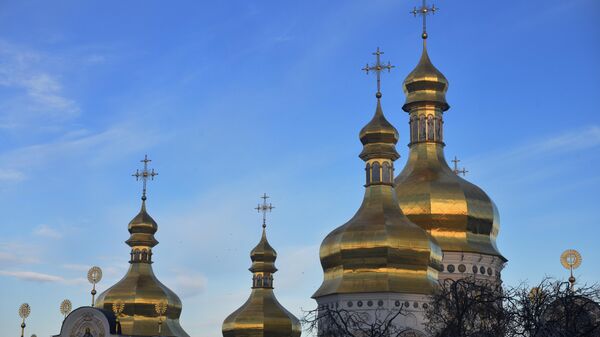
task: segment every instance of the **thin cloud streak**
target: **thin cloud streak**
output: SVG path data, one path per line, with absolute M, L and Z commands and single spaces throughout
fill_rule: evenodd
M 74 279 L 66 279 L 62 277 L 48 274 L 31 271 L 18 271 L 4 270 L 0 270 L 0 275 L 5 276 L 16 278 L 20 280 L 43 283 L 58 283 L 70 285 L 79 284 L 85 284 L 86 280 L 82 278 Z

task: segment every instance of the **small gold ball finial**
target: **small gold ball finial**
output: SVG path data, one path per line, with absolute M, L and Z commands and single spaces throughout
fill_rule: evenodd
M 428 34 L 425 32 L 423 32 L 422 35 L 422 39 L 424 39 L 424 40 L 428 38 Z

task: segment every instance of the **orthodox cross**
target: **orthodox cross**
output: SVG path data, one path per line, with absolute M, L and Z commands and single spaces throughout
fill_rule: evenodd
M 136 181 L 142 180 L 143 184 L 143 189 L 142 200 L 146 200 L 147 183 L 148 179 L 153 180 L 155 179 L 153 178 L 159 174 L 153 169 L 149 170 L 148 169 L 148 165 L 151 161 L 146 154 L 144 159 L 140 161 L 144 164 L 144 167 L 142 171 L 139 171 L 139 169 L 136 169 L 136 173 L 132 174 L 136 179 Z
M 376 51 L 372 54 L 376 56 L 376 63 L 372 65 L 367 64 L 362 70 L 366 72 L 368 75 L 369 71 L 373 71 L 376 73 L 377 81 L 377 93 L 376 95 L 378 99 L 381 97 L 381 73 L 383 70 L 392 71 L 390 70 L 396 66 L 391 65 L 389 61 L 387 65 L 381 65 L 380 55 L 385 54 L 379 50 L 379 46 Z
M 273 208 L 276 208 L 270 203 L 267 204 L 267 199 L 271 198 L 265 194 L 265 192 L 261 198 L 262 200 L 263 198 L 263 203 L 258 205 L 255 209 L 260 213 L 262 212 L 263 214 L 263 222 L 262 227 L 266 229 L 266 215 L 267 213 L 272 211 Z
M 426 29 L 426 23 L 427 15 L 431 14 L 433 15 L 439 8 L 435 7 L 435 5 L 428 7 L 425 0 L 422 1 L 422 5 L 420 8 L 414 7 L 414 8 L 410 13 L 414 15 L 415 18 L 418 15 L 422 16 L 423 28 L 422 38 L 425 39 L 428 37 Z
M 456 158 L 456 155 L 452 161 L 454 164 L 454 170 L 453 168 L 454 173 L 458 175 L 458 174 L 462 174 L 464 177 L 468 172 L 470 172 L 465 169 L 466 168 L 458 169 L 458 163 L 461 161 Z

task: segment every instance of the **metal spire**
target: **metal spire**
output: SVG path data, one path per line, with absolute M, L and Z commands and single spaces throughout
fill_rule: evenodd
M 458 163 L 462 160 L 457 159 L 456 155 L 452 161 L 454 164 L 454 170 L 453 168 L 454 173 L 458 175 L 461 174 L 464 176 L 469 172 L 464 167 L 461 169 L 458 168 Z
M 145 158 L 141 161 L 144 165 L 143 171 L 140 172 L 139 169 L 136 169 L 136 173 L 132 174 L 136 179 L 136 181 L 142 180 L 143 184 L 143 188 L 142 199 L 144 202 L 146 199 L 147 183 L 148 179 L 153 180 L 155 179 L 153 178 L 159 174 L 153 169 L 152 168 L 149 172 L 148 168 L 148 163 L 152 162 L 151 161 L 148 157 L 149 156 L 145 155 Z
M 379 46 L 376 51 L 372 54 L 376 56 L 376 63 L 372 65 L 367 64 L 362 70 L 366 72 L 368 75 L 369 71 L 373 71 L 376 73 L 377 83 L 377 91 L 376 96 L 379 100 L 381 97 L 381 72 L 384 70 L 391 71 L 391 69 L 395 67 L 389 61 L 387 65 L 381 65 L 380 56 L 385 53 L 380 51 Z
M 273 208 L 276 208 L 270 203 L 267 204 L 267 199 L 271 198 L 265 193 L 261 197 L 262 200 L 263 198 L 263 203 L 258 205 L 255 209 L 260 213 L 262 212 L 263 214 L 263 222 L 262 227 L 266 229 L 266 215 L 267 213 L 272 211 Z
M 422 16 L 423 28 L 422 37 L 424 40 L 428 38 L 426 27 L 427 21 L 427 15 L 431 14 L 433 15 L 439 8 L 435 7 L 435 4 L 430 7 L 427 6 L 426 0 L 422 0 L 422 5 L 420 8 L 414 7 L 414 8 L 410 13 L 414 15 L 415 17 L 418 15 Z

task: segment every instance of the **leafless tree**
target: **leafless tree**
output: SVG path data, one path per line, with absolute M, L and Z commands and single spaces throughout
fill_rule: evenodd
M 439 288 L 431 297 L 430 304 L 426 312 L 426 328 L 432 337 L 505 337 L 507 333 L 507 327 L 510 320 L 511 314 L 504 306 L 505 301 L 511 297 L 512 293 L 503 288 L 500 283 L 472 278 L 465 278 L 458 280 L 446 280 L 440 284 Z
M 382 308 L 366 311 L 359 311 L 325 307 L 307 311 L 302 319 L 302 324 L 305 330 L 308 333 L 314 336 L 339 337 L 416 337 L 420 336 L 412 330 L 404 327 L 399 327 L 395 322 L 398 317 L 406 314 L 405 310 L 402 306 L 396 309 L 386 309 Z
M 512 314 L 508 337 L 600 337 L 600 285 L 583 285 L 572 288 L 568 282 L 555 281 L 547 278 L 532 288 L 524 284 L 514 289 L 514 296 L 506 304 L 507 308 Z

